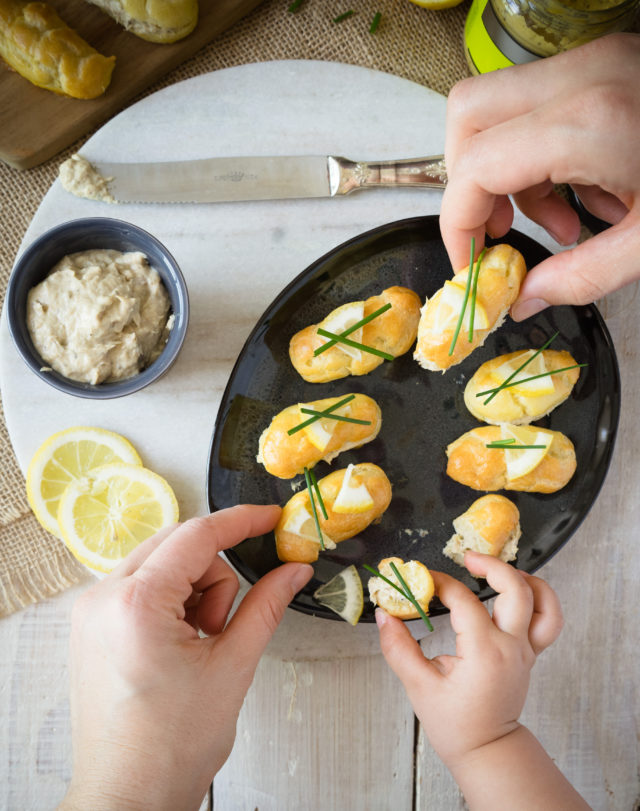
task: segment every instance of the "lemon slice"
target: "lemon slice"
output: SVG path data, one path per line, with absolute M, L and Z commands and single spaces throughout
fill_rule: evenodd
M 26 484 L 28 501 L 39 523 L 58 538 L 62 539 L 57 519 L 59 500 L 68 485 L 84 476 L 89 470 L 113 462 L 123 462 L 135 465 L 142 465 L 141 459 L 129 441 L 117 434 L 100 428 L 80 426 L 71 428 L 54 434 L 47 439 L 34 454 L 27 471 Z
M 555 390 L 554 382 L 551 375 L 547 374 L 547 367 L 542 353 L 540 353 L 521 371 L 509 382 L 514 383 L 539 375 L 544 375 L 534 380 L 529 380 L 508 387 L 514 392 L 529 397 L 538 397 L 553 394 Z M 498 367 L 492 375 L 499 383 L 503 383 L 520 366 L 530 357 L 535 354 L 535 350 L 528 350 Z
M 322 322 L 322 328 L 335 334 L 340 334 L 353 325 L 364 318 L 364 301 L 357 301 L 348 303 L 337 308 Z M 356 360 L 360 360 L 361 356 L 361 351 L 345 344 L 337 343 L 333 346 Z M 362 327 L 346 336 L 351 340 L 362 343 Z
M 518 445 L 541 445 L 545 448 L 533 449 L 505 450 L 505 457 L 508 481 L 512 481 L 525 475 L 538 466 L 548 452 L 553 436 L 534 427 L 526 426 L 502 425 L 502 439 L 514 439 Z
M 447 9 L 459 5 L 463 0 L 409 0 L 414 4 L 421 7 L 433 10 Z
M 179 514 L 177 500 L 169 484 L 160 476 L 141 466 L 119 463 L 112 463 L 90 471 L 85 477 L 70 482 L 61 497 L 58 512 L 58 521 L 64 542 L 79 561 L 91 568 L 101 572 L 109 572 L 139 544 L 162 528 L 177 521 Z
M 441 291 L 433 323 L 432 332 L 439 334 L 447 330 L 455 330 L 464 302 L 466 288 L 452 281 L 446 281 Z M 488 329 L 490 325 L 486 310 L 476 298 L 474 321 L 474 330 Z M 470 322 L 471 310 L 471 301 L 469 296 L 462 323 L 461 331 L 468 331 Z
M 306 436 L 313 445 L 321 451 L 324 452 L 330 442 L 337 425 L 339 421 L 329 418 L 322 418 L 306 426 L 302 429 Z M 336 415 L 347 416 L 350 412 L 350 404 L 348 403 L 342 407 L 333 411 Z M 308 420 L 310 415 L 304 413 L 300 410 L 300 418 L 302 422 Z M 308 404 L 299 404 L 298 408 L 309 407 Z
M 321 604 L 333 611 L 353 626 L 356 625 L 362 613 L 364 605 L 364 599 L 362 582 L 355 566 L 351 565 L 340 572 L 329 581 L 314 592 L 314 598 Z
M 359 482 L 357 476 L 355 482 L 353 475 L 354 464 L 349 464 L 345 473 L 341 487 L 332 507 L 333 512 L 341 514 L 352 514 L 365 512 L 373 507 L 375 503 L 363 482 Z
M 294 510 L 285 523 L 282 529 L 285 531 L 315 543 L 320 544 L 316 525 L 312 514 L 303 503 Z M 325 549 L 335 549 L 337 544 L 323 531 L 322 533 Z

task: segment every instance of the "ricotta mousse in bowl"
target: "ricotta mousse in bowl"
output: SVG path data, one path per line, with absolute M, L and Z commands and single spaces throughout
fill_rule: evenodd
M 20 354 L 34 372 L 52 386 L 67 393 L 83 397 L 105 399 L 122 396 L 141 389 L 164 374 L 175 360 L 185 338 L 189 312 L 188 295 L 184 279 L 174 258 L 154 236 L 132 224 L 109 218 L 90 218 L 64 223 L 48 231 L 28 246 L 16 262 L 7 289 L 7 313 L 9 329 Z

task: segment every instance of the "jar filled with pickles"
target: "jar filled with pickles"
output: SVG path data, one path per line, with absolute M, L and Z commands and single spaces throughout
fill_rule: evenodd
M 607 34 L 628 29 L 632 24 L 640 4 L 640 0 L 573 0 L 569 3 L 558 0 L 473 0 L 465 25 L 465 53 L 470 70 L 473 74 L 483 73 L 516 64 L 520 64 L 565 51 Z

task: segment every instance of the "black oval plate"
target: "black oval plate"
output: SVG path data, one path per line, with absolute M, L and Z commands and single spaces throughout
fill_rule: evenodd
M 323 256 L 292 281 L 266 310 L 241 350 L 221 402 L 209 454 L 207 492 L 211 511 L 241 503 L 284 504 L 293 494 L 292 482 L 300 486 L 303 476 L 290 481 L 273 478 L 255 461 L 260 434 L 276 413 L 293 403 L 358 392 L 374 397 L 383 411 L 382 429 L 376 441 L 338 456 L 334 469 L 365 460 L 384 468 L 393 486 L 393 499 L 381 522 L 319 557 L 312 580 L 291 604 L 299 611 L 331 619 L 339 617 L 313 600 L 313 592 L 346 565 L 373 564 L 390 555 L 421 560 L 430 568 L 447 572 L 463 582 L 484 601 L 495 594 L 484 580 L 476 580 L 441 553 L 452 532 L 452 521 L 482 495 L 446 477 L 446 445 L 478 424 L 464 406 L 463 387 L 481 363 L 499 354 L 542 345 L 557 329 L 560 333 L 552 348 L 569 350 L 578 362 L 588 362 L 570 399 L 538 424 L 567 434 L 575 444 L 579 468 L 570 483 L 555 495 L 507 493 L 520 509 L 522 532 L 516 566 L 533 573 L 570 539 L 594 502 L 606 474 L 614 444 L 620 405 L 620 385 L 618 367 L 612 340 L 596 307 L 554 307 L 521 323 L 508 321 L 466 360 L 443 375 L 423 370 L 409 353 L 361 377 L 352 377 L 325 384 L 308 384 L 298 376 L 288 358 L 290 336 L 309 324 L 321 321 L 332 309 L 351 300 L 363 300 L 396 283 L 415 290 L 423 300 L 434 293 L 453 274 L 434 215 L 393 222 L 357 236 Z M 251 584 L 279 564 L 272 534 L 245 541 L 225 553 L 232 564 Z M 514 230 L 501 239 L 521 251 L 529 268 L 550 255 L 547 250 L 530 238 Z M 365 607 L 361 621 L 374 621 L 365 586 Z M 321 462 L 316 469 L 318 479 L 330 472 L 331 467 Z M 430 609 L 432 616 L 447 612 L 436 599 Z M 369 575 L 359 568 L 365 585 Z

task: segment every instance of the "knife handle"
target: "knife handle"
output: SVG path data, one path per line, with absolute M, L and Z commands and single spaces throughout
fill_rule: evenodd
M 426 158 L 407 159 L 371 162 L 356 162 L 340 157 L 329 156 L 328 161 L 331 196 L 346 195 L 355 190 L 371 187 L 396 187 L 400 186 L 444 188 L 447 182 L 447 177 L 443 154 Z

